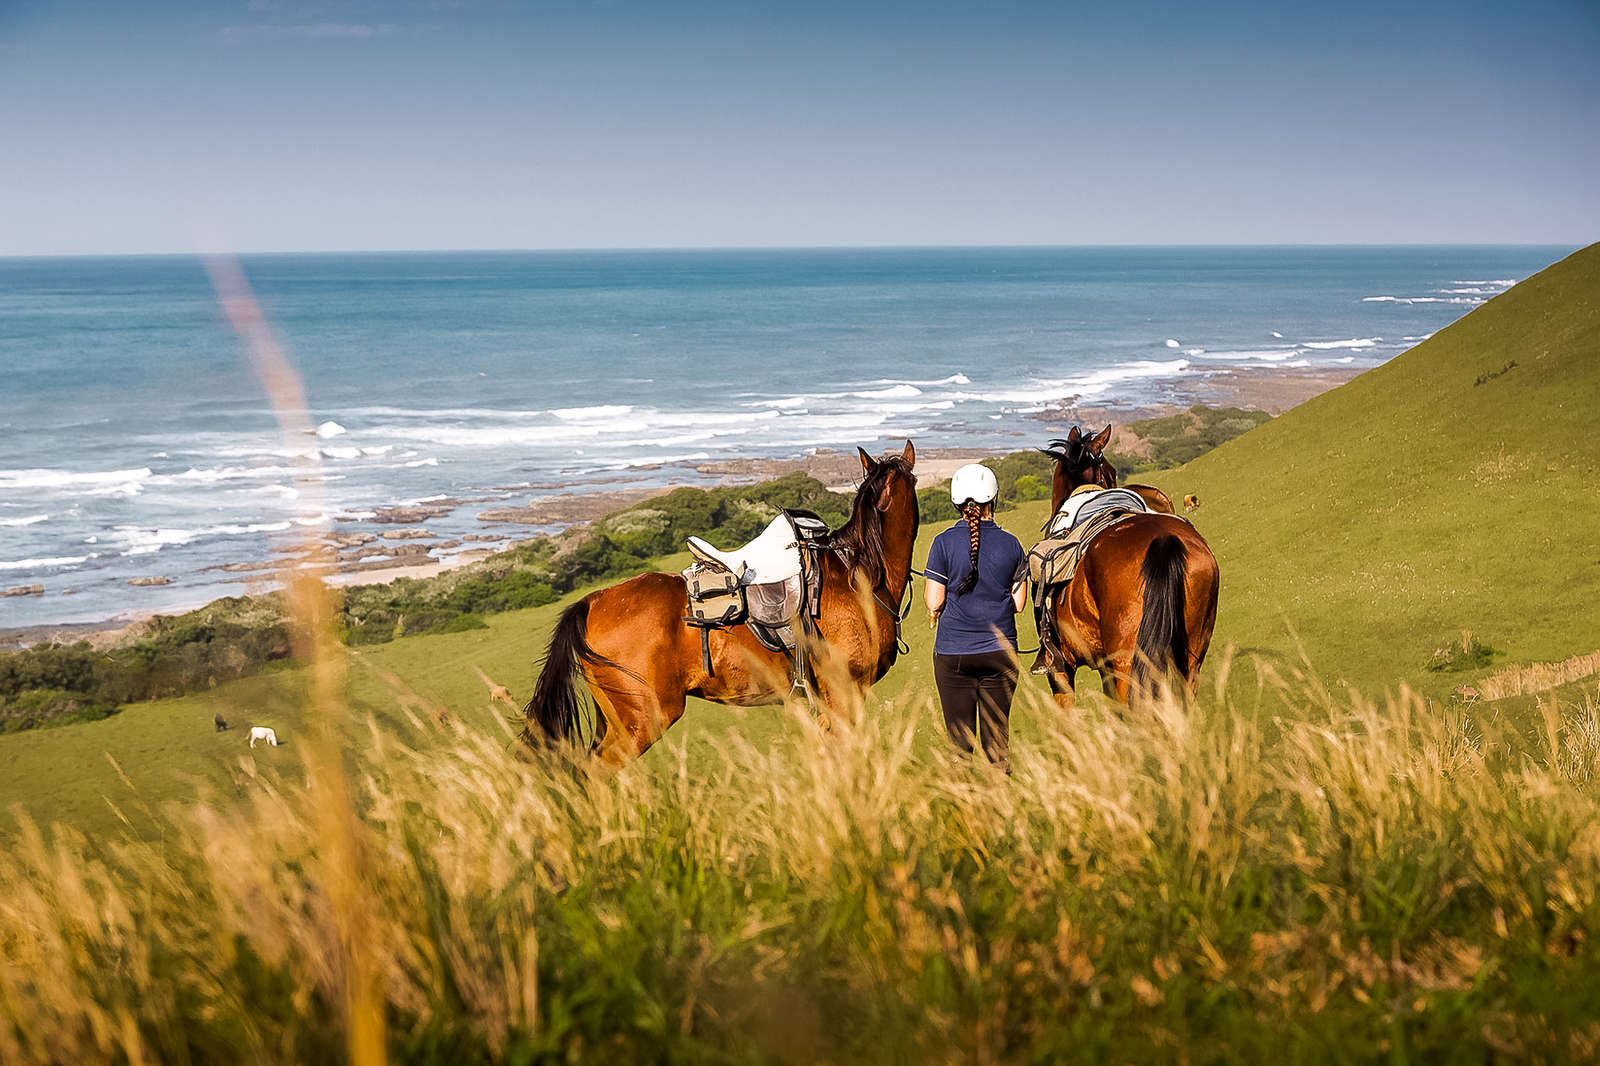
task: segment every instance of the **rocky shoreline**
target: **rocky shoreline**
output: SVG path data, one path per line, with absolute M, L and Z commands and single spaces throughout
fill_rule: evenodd
M 205 569 L 233 574 L 241 594 L 259 594 L 279 589 L 291 574 L 314 566 L 323 569 L 330 584 L 345 586 L 385 583 L 404 577 L 427 576 L 485 558 L 555 530 L 582 525 L 680 487 L 670 483 L 654 487 L 551 492 L 509 501 L 503 496 L 449 497 L 380 509 L 362 520 L 382 529 L 332 530 L 273 546 L 271 559 L 234 561 Z M 1212 369 L 1185 383 L 1178 395 L 1194 404 L 1238 406 L 1278 414 L 1357 375 L 1355 369 L 1287 368 L 1268 372 Z M 840 493 L 853 491 L 861 468 L 855 451 L 820 449 L 801 457 L 736 459 L 680 464 L 686 475 L 680 484 L 749 484 L 801 471 Z M 1123 455 L 1148 456 L 1148 442 L 1123 428 L 1130 422 L 1183 412 L 1180 405 L 1063 404 L 1027 415 L 1038 427 L 1037 444 L 1064 433 L 1074 424 L 1115 427 L 1111 449 Z M 111 643 L 158 612 L 134 609 L 109 619 L 81 623 L 47 624 L 0 629 L 0 650 L 46 641 L 86 640 Z M 917 473 L 922 488 L 945 479 L 962 465 L 1004 452 L 978 449 L 932 448 L 919 451 Z M 472 504 L 496 504 L 476 514 L 483 531 L 448 537 L 433 534 L 424 524 Z M 151 575 L 129 583 L 153 587 L 173 584 L 171 575 Z M 210 598 L 180 607 L 165 606 L 159 614 L 172 614 L 202 606 Z M 39 595 L 44 590 L 22 587 L 1 591 L 11 595 Z

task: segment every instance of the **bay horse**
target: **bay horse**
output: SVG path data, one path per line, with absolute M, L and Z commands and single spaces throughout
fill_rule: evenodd
M 1073 704 L 1075 671 L 1086 665 L 1100 673 L 1106 694 L 1125 704 L 1132 695 L 1157 695 L 1171 678 L 1180 678 L 1191 694 L 1212 638 L 1218 604 L 1219 566 L 1209 547 L 1190 522 L 1169 513 L 1136 512 L 1116 522 L 1091 541 L 1070 583 L 1042 593 L 1040 605 L 1041 649 L 1033 670 L 1046 672 L 1057 701 L 1065 708 Z M 1056 459 L 1053 512 L 1059 510 L 1067 491 L 1062 489 L 1079 471 L 1062 469 L 1082 457 L 1068 447 L 1045 451 Z M 1081 443 L 1081 434 L 1051 445 Z M 1109 428 L 1095 439 L 1103 447 Z
M 1108 424 L 1099 434 L 1091 436 L 1074 426 L 1066 438 L 1049 441 L 1051 447 L 1040 450 L 1055 461 L 1052 489 L 1054 512 L 1075 488 L 1088 484 L 1106 488 L 1115 488 L 1118 484 L 1118 472 L 1105 458 L 1103 452 L 1111 437 L 1112 426 Z M 1139 484 L 1130 484 L 1124 487 L 1141 497 L 1151 510 L 1174 515 L 1175 509 L 1170 498 L 1156 487 Z
M 587 741 L 588 752 L 615 766 L 638 757 L 684 714 L 687 696 L 741 706 L 778 705 L 790 691 L 788 659 L 763 647 L 743 624 L 709 633 L 712 670 L 705 669 L 699 632 L 683 622 L 688 611 L 687 584 L 679 573 L 645 573 L 590 594 L 568 607 L 557 622 L 534 694 L 523 709 L 525 742 L 581 743 L 586 704 L 595 706 L 594 724 Z M 906 592 L 919 521 L 913 444 L 908 440 L 901 453 L 874 458 L 858 448 L 865 475 L 845 525 L 827 535 L 817 556 L 823 574 L 816 637 L 807 644 L 814 669 L 813 683 L 825 727 L 832 712 L 854 713 L 871 685 L 883 677 L 898 657 L 898 608 Z

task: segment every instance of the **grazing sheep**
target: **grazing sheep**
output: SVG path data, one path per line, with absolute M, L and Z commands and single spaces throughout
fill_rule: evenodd
M 279 741 L 273 729 L 269 727 L 251 726 L 249 746 L 253 749 L 257 740 L 262 740 L 273 746 L 279 746 Z
M 229 726 L 225 719 L 219 714 L 213 714 L 213 720 L 215 731 L 219 732 L 228 730 Z
M 1200 502 L 1197 494 L 1185 494 L 1182 501 L 1186 512 L 1192 512 L 1200 507 Z

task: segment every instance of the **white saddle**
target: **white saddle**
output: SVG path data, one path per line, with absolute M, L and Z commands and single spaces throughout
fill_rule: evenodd
M 802 565 L 799 547 L 794 527 L 787 515 L 779 514 L 756 538 L 739 548 L 727 551 L 719 550 L 701 538 L 691 536 L 686 540 L 690 551 L 696 558 L 723 566 L 739 577 L 742 584 L 753 585 L 786 581 L 801 575 Z

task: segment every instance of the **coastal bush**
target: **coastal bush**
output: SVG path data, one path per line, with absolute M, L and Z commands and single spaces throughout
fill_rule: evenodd
M 954 520 L 959 514 L 950 497 L 949 481 L 944 481 L 933 487 L 919 490 L 917 494 L 920 522 L 924 524 L 937 524 Z
M 120 709 L 116 703 L 101 697 L 80 692 L 51 689 L 33 689 L 0 702 L 0 734 L 22 731 L 45 726 L 55 726 L 102 719 L 116 713 Z
M 96 662 L 100 658 L 86 641 L 69 645 L 44 644 L 19 651 L 0 653 L 0 701 L 10 701 L 28 691 L 41 690 L 88 692 L 95 687 Z
M 1271 420 L 1271 416 L 1264 411 L 1227 407 L 1193 406 L 1185 412 L 1172 416 L 1132 421 L 1124 428 L 1146 441 L 1149 454 L 1139 456 L 1107 451 L 1107 458 L 1121 474 L 1172 468 L 1183 464 Z
M 0 654 L 0 703 L 8 708 L 25 707 L 29 728 L 105 716 L 101 711 L 121 704 L 180 695 L 258 672 L 266 665 L 288 658 L 290 647 L 288 624 L 282 620 L 252 624 L 216 620 L 222 611 L 215 606 L 175 618 L 158 616 L 147 622 L 143 634 L 129 644 L 98 651 L 86 642 L 65 646 L 47 644 Z M 79 704 L 70 708 L 58 696 L 67 693 Z
M 593 776 L 544 751 L 519 758 L 502 731 L 441 722 L 415 750 L 381 729 L 350 751 L 349 786 L 360 793 L 341 837 L 328 834 L 330 781 L 241 771 L 242 806 L 174 805 L 159 843 L 105 845 L 68 829 L 24 826 L 0 864 L 0 1062 L 344 1061 L 356 1025 L 382 1035 L 395 1061 L 854 1062 L 1592 1061 L 1600 1041 L 1599 795 L 1588 781 L 1600 706 L 1569 707 L 1564 725 L 1530 741 L 1402 695 L 1378 704 L 1313 686 L 1302 692 L 1264 677 L 1284 714 L 1210 700 L 1122 716 L 1084 707 L 1071 721 L 1040 707 L 1013 744 L 1013 778 L 916 742 L 917 726 L 938 721 L 930 702 L 875 708 L 854 728 L 824 735 L 808 714 L 790 713 L 783 743 L 756 745 L 733 733 L 692 765 L 686 748 L 667 751 L 661 765 Z
M 1049 498 L 1051 491 L 1051 483 L 1049 479 L 1045 479 L 1033 474 L 1023 474 L 1017 478 L 1013 488 L 1013 497 L 1020 502 L 1039 500 Z

